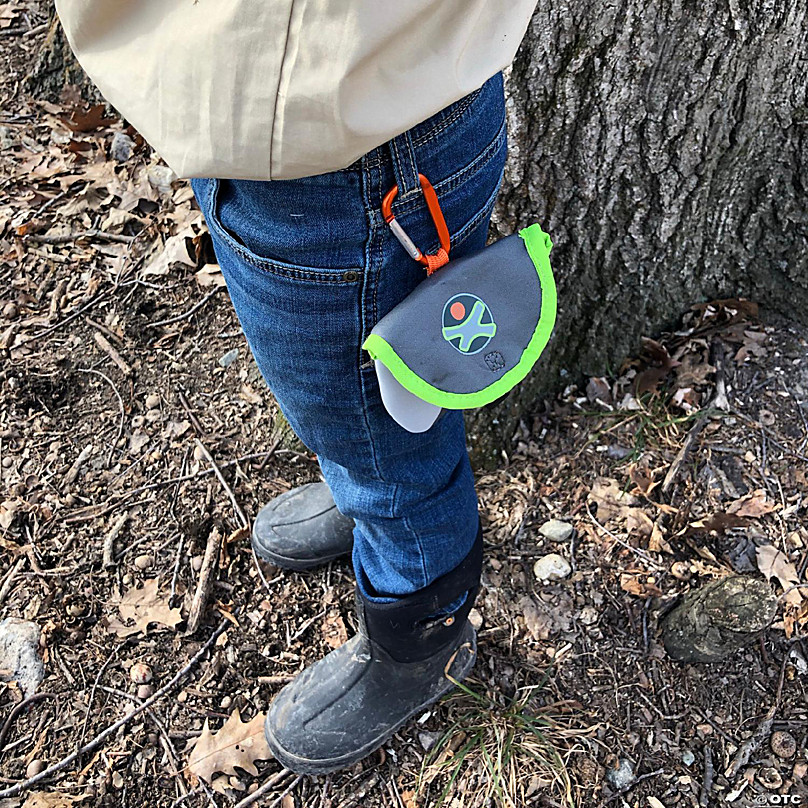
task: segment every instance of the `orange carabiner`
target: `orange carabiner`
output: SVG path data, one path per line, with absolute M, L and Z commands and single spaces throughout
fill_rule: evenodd
M 419 249 L 401 226 L 396 220 L 392 212 L 392 204 L 399 191 L 398 185 L 394 186 L 385 196 L 382 202 L 382 213 L 393 234 L 412 258 L 426 266 L 428 276 L 449 262 L 450 236 L 435 190 L 424 174 L 418 174 L 422 191 L 438 235 L 440 247 L 435 254 L 425 254 Z

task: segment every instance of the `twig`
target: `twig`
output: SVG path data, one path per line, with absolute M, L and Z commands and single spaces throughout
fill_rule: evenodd
M 121 234 L 115 234 L 96 229 L 91 229 L 82 232 L 56 235 L 38 234 L 30 234 L 25 236 L 26 241 L 55 245 L 61 244 L 93 238 L 120 243 L 130 244 L 138 237 Z
M 214 526 L 209 533 L 198 581 L 188 617 L 186 635 L 193 635 L 199 627 L 209 596 L 215 566 L 219 556 L 222 537 L 218 529 Z
M 34 703 L 47 698 L 55 698 L 57 694 L 48 692 L 43 692 L 34 694 L 26 698 L 14 707 L 6 719 L 0 732 L 0 752 L 4 748 L 6 737 L 16 717 L 27 707 Z
M 180 531 L 177 547 L 171 583 L 169 602 L 170 607 L 176 594 L 176 585 L 178 580 L 182 551 L 184 544 L 184 534 Z
M 585 509 L 591 521 L 607 535 L 619 544 L 658 569 L 664 569 L 665 567 L 654 559 L 641 550 L 632 546 L 620 538 L 610 531 L 599 522 L 588 509 Z
M 161 744 L 170 763 L 169 772 L 175 779 L 183 795 L 187 794 L 187 790 L 184 784 L 183 778 L 179 777 L 179 767 L 175 749 L 166 728 L 162 722 L 150 708 L 145 712 L 157 728 L 161 736 Z M 141 702 L 138 697 L 130 693 L 113 688 L 103 686 L 100 688 L 104 691 L 135 702 Z
M 175 323 L 189 318 L 207 303 L 213 297 L 219 292 L 222 287 L 217 287 L 186 312 L 171 318 L 147 324 L 146 328 L 152 329 L 158 327 Z
M 707 808 L 709 801 L 709 797 L 712 790 L 714 774 L 714 770 L 712 758 L 712 750 L 708 743 L 703 749 L 704 759 L 704 776 L 698 804 L 703 808 Z
M 84 462 L 93 450 L 93 444 L 87 444 L 82 450 L 78 456 L 64 476 L 61 483 L 62 488 L 72 484 L 76 479 Z
M 222 486 L 228 495 L 242 527 L 248 527 L 249 521 L 240 506 L 231 488 L 224 478 L 221 471 L 208 450 L 200 440 L 196 437 L 195 442 L 208 461 Z
M 93 335 L 95 340 L 98 345 L 112 360 L 122 372 L 127 377 L 132 375 L 132 369 L 119 353 L 106 338 L 105 336 L 96 330 Z
M 769 735 L 777 708 L 776 703 L 769 710 L 758 728 L 755 732 L 738 750 L 725 772 L 725 776 L 730 780 L 733 780 L 739 771 L 749 760 L 751 756 L 761 745 Z
M 83 744 L 86 733 L 87 726 L 95 695 L 97 689 L 104 672 L 109 665 L 116 657 L 125 643 L 120 643 L 107 658 L 96 676 L 90 694 L 80 737 L 79 744 Z
M 707 422 L 708 418 L 709 410 L 705 409 L 698 417 L 689 432 L 684 444 L 682 445 L 668 470 L 661 486 L 661 491 L 664 495 L 668 494 L 686 461 L 697 439 Z
M 30 335 L 26 335 L 23 344 L 27 345 L 41 338 L 50 334 L 68 324 L 111 295 L 112 290 L 107 290 L 92 298 L 82 307 L 76 311 L 67 316 L 62 320 L 40 331 Z
M 97 370 L 88 368 L 78 368 L 79 371 L 95 374 L 105 380 L 112 389 L 118 401 L 120 412 L 120 421 L 117 435 L 113 441 L 107 461 L 107 466 L 111 463 L 112 455 L 123 432 L 126 417 L 125 414 L 125 409 L 122 398 L 117 388 L 110 378 L 103 373 Z
M 234 808 L 247 808 L 252 805 L 281 782 L 292 773 L 289 769 L 283 769 L 272 777 L 252 794 L 246 797 L 235 805 Z M 272 806 L 276 805 L 295 787 L 302 777 L 302 775 L 298 775 L 284 792 Z
M 180 681 L 195 667 L 204 655 L 214 644 L 220 635 L 231 625 L 230 621 L 225 619 L 219 625 L 208 640 L 180 671 L 165 685 L 152 696 L 121 718 L 79 749 L 36 775 L 1 791 L 0 798 L 13 797 L 68 767 L 81 756 L 96 749 L 108 738 L 113 735 L 135 717 L 145 711 L 161 698 L 175 688 Z
M 0 590 L 0 605 L 4 602 L 10 591 L 14 580 L 25 562 L 26 556 L 21 555 L 8 572 Z
M 115 566 L 114 553 L 114 541 L 124 526 L 129 516 L 128 512 L 120 516 L 109 531 L 105 537 L 103 547 L 103 565 L 107 568 Z

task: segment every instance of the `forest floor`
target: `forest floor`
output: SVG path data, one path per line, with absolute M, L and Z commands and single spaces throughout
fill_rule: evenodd
M 253 565 L 245 523 L 271 496 L 319 477 L 316 459 L 280 434 L 274 403 L 255 368 L 231 307 L 189 186 L 173 177 L 132 130 L 68 92 L 59 104 L 27 98 L 18 85 L 45 34 L 35 3 L 0 3 L 0 507 L 0 610 L 37 625 L 46 675 L 27 704 L 19 677 L 0 670 L 0 807 L 261 805 L 284 808 L 540 806 L 641 806 L 784 805 L 807 801 L 808 624 L 808 332 L 791 323 L 772 320 L 746 300 L 695 304 L 675 331 L 650 340 L 610 378 L 590 378 L 527 415 L 497 469 L 477 473 L 486 548 L 483 582 L 474 617 L 479 626 L 479 662 L 464 688 L 426 712 L 367 760 L 336 776 L 297 778 L 262 758 L 261 718 L 279 687 L 354 632 L 351 569 L 343 562 L 306 574 L 273 570 L 265 587 Z M 767 581 L 778 602 L 773 624 L 760 638 L 720 662 L 685 664 L 669 658 L 661 639 L 663 619 L 687 592 L 736 573 Z M 556 580 L 540 581 L 533 568 L 554 564 Z M 61 769 L 31 784 L 38 771 L 67 760 Z

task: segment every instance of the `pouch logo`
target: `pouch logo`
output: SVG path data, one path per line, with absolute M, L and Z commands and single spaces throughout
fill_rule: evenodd
M 445 304 L 442 317 L 442 337 L 462 354 L 469 355 L 475 354 L 484 349 L 496 333 L 497 327 L 489 308 L 481 299 L 471 294 L 461 293 L 453 296 Z

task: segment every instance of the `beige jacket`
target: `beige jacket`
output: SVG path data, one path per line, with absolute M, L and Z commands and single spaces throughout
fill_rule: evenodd
M 289 179 L 337 170 L 481 86 L 490 77 L 512 61 L 538 0 L 56 0 L 56 8 L 71 46 L 80 63 L 107 99 L 144 137 L 179 176 L 255 179 Z

